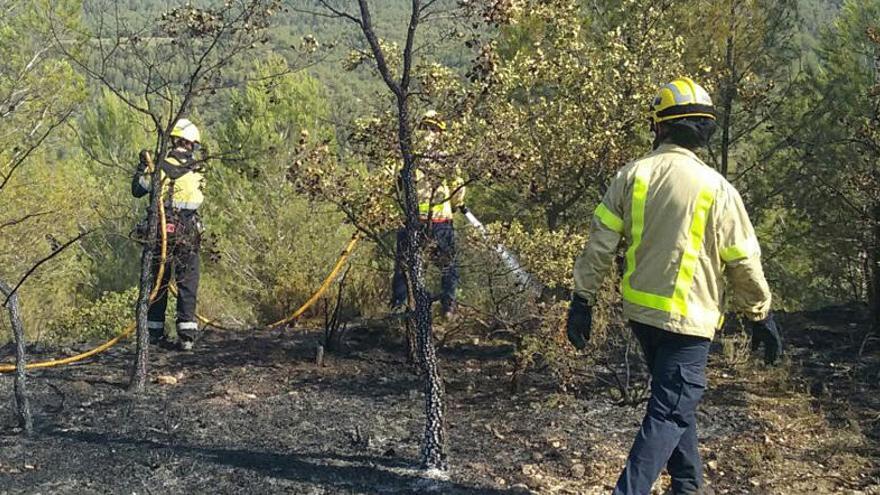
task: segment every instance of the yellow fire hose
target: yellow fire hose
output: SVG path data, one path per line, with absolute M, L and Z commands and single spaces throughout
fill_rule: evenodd
M 26 369 L 32 369 L 45 368 L 65 365 L 80 361 L 105 351 L 133 333 L 136 329 L 136 322 L 132 322 L 123 332 L 102 344 L 90 350 L 70 357 L 45 361 L 29 363 L 26 365 Z M 154 285 L 149 298 L 151 304 L 158 294 L 160 289 L 160 285 L 164 272 L 167 255 L 167 230 L 164 202 L 159 200 L 159 211 L 161 238 L 161 245 L 160 252 L 161 260 Z M 0 373 L 6 373 L 15 371 L 16 367 L 13 363 L 0 364 Z
M 266 326 L 268 330 L 290 323 L 298 318 L 321 298 L 325 292 L 329 288 L 351 254 L 359 239 L 359 235 L 354 235 L 340 256 L 332 270 L 319 288 L 308 300 L 289 316 Z M 136 323 L 131 323 L 122 333 L 102 344 L 88 351 L 62 359 L 30 363 L 26 365 L 26 369 L 46 368 L 65 365 L 80 361 L 105 351 L 133 333 L 136 328 Z M 160 267 L 156 283 L 150 297 L 151 302 L 157 296 L 164 267 L 164 260 Z M 15 365 L 9 363 L 0 365 L 0 373 L 15 372 Z M 196 316 L 203 324 L 216 326 L 211 320 L 201 315 Z M 166 246 L 167 238 L 163 234 L 162 253 L 162 260 L 166 258 Z M 175 287 L 171 286 L 172 293 L 176 292 Z M 163 232 L 165 227 L 163 220 L 162 224 Z
M 272 329 L 289 323 L 297 319 L 319 300 L 331 285 L 353 251 L 359 240 L 359 236 L 355 233 L 340 255 L 336 263 L 319 288 L 311 297 L 296 310 L 288 316 L 280 320 L 266 325 L 265 329 Z M 197 319 L 207 326 L 213 326 L 217 328 L 225 329 L 203 315 L 196 313 Z M 177 290 L 176 286 L 172 285 L 170 287 L 172 294 L 177 295 Z
M 354 234 L 346 247 L 341 254 L 335 265 L 318 290 L 301 306 L 288 317 L 267 325 L 267 328 L 271 329 L 280 326 L 290 323 L 298 318 L 315 303 L 317 302 L 330 286 L 348 259 L 359 240 L 358 234 Z
M 320 287 L 308 300 L 289 316 L 273 323 L 269 324 L 266 328 L 270 329 L 290 323 L 298 318 L 322 297 L 350 256 L 360 237 L 355 233 L 341 254 L 335 265 Z M 78 362 L 105 351 L 136 331 L 136 322 L 132 322 L 123 332 L 100 345 L 83 353 L 64 358 L 26 364 L 26 369 L 34 369 L 60 366 Z M 149 298 L 151 304 L 159 293 L 167 256 L 167 226 L 164 205 L 163 201 L 159 201 L 159 211 L 161 238 L 161 260 L 154 285 Z M 15 371 L 15 365 L 11 363 L 0 364 L 0 373 L 6 373 Z M 204 316 L 197 314 L 197 318 L 204 324 L 220 327 Z M 176 288 L 171 284 L 170 289 L 176 295 Z M 150 169 L 153 164 L 148 159 Z

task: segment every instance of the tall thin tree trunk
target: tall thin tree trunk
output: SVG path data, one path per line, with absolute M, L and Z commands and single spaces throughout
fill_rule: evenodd
M 729 172 L 729 161 L 732 121 L 733 104 L 736 96 L 736 82 L 737 74 L 735 60 L 735 50 L 736 10 L 737 0 L 731 0 L 730 15 L 729 34 L 726 41 L 726 68 L 728 72 L 725 86 L 723 90 L 723 99 L 722 103 L 723 115 L 721 125 L 722 129 L 721 156 L 721 167 L 719 171 L 723 176 L 727 177 Z
M 880 333 L 880 202 L 875 202 L 873 209 L 873 250 L 870 275 L 872 282 L 870 301 L 872 316 L 873 332 Z
M 412 318 L 404 318 L 407 355 L 407 363 L 411 365 L 418 365 L 421 369 L 422 365 L 420 361 L 419 344 L 414 322 Z M 408 304 L 407 310 L 414 314 L 414 304 L 415 298 L 412 285 L 409 281 L 409 277 L 407 273 L 406 278 L 407 278 Z M 402 257 L 405 259 L 407 255 L 401 252 Z
M 412 137 L 408 103 L 416 31 L 422 14 L 421 0 L 411 0 L 412 6 L 403 56 L 403 69 L 398 82 L 391 73 L 378 38 L 373 28 L 368 0 L 358 0 L 360 11 L 360 20 L 356 21 L 370 46 L 376 61 L 377 69 L 388 87 L 395 94 L 398 112 L 398 138 L 403 164 L 401 175 L 405 222 L 405 246 L 404 267 L 409 276 L 414 302 L 414 312 L 412 316 L 416 329 L 418 350 L 425 377 L 426 421 L 424 439 L 422 446 L 422 469 L 448 469 L 445 447 L 444 396 L 443 385 L 432 338 L 431 299 L 426 287 L 422 249 L 424 238 L 420 224 L 415 179 L 416 162 L 412 144 Z
M 136 353 L 129 385 L 129 390 L 138 396 L 143 393 L 146 385 L 149 341 L 149 331 L 147 327 L 148 311 L 153 284 L 160 281 L 153 281 L 152 268 L 152 262 L 159 233 L 158 223 L 159 202 L 161 198 L 161 180 L 157 165 L 152 164 L 150 203 L 147 216 L 148 228 L 147 241 L 142 253 L 139 292 L 136 309 L 136 336 Z M 159 152 L 164 154 L 164 148 Z
M 18 293 L 12 293 L 12 288 L 0 281 L 0 290 L 8 300 L 6 304 L 16 348 L 16 356 L 15 360 L 16 368 L 14 382 L 14 395 L 17 415 L 20 427 L 29 435 L 33 432 L 33 420 L 27 395 L 26 382 L 26 359 L 24 326 L 21 317 Z
M 444 416 L 444 390 L 433 341 L 431 311 L 431 298 L 426 286 L 422 247 L 424 243 L 424 237 L 418 214 L 418 201 L 415 182 L 415 159 L 412 147 L 412 137 L 409 123 L 408 94 L 403 90 L 398 98 L 399 140 L 404 163 L 402 178 L 404 197 L 406 241 L 405 266 L 411 286 L 414 300 L 414 313 L 412 318 L 415 325 L 420 364 L 422 365 L 425 381 L 425 397 L 426 421 L 421 453 L 421 464 L 423 469 L 448 469 L 448 463 L 445 448 L 446 430 Z
M 551 232 L 555 232 L 558 227 L 559 223 L 559 216 L 560 212 L 556 205 L 552 204 L 545 210 L 546 214 L 547 229 Z
M 419 357 L 425 377 L 425 401 L 426 421 L 421 453 L 421 464 L 423 469 L 448 469 L 448 463 L 446 451 L 445 394 L 439 364 L 437 360 L 431 325 L 430 301 L 426 290 L 422 290 L 420 295 L 416 295 L 416 304 L 425 306 L 427 311 L 416 313 L 417 339 L 419 351 Z
M 872 206 L 873 236 L 873 242 L 870 247 L 871 267 L 869 275 L 871 279 L 870 306 L 872 318 L 872 331 L 880 334 L 880 200 L 875 198 Z M 874 70 L 873 74 L 875 87 L 880 87 L 880 46 L 875 43 L 873 57 Z M 873 116 L 876 121 L 880 115 L 880 104 L 876 98 L 873 102 Z M 880 178 L 876 157 L 874 161 L 873 177 L 875 181 Z

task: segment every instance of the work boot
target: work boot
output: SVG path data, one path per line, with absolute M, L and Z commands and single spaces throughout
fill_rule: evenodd
M 180 341 L 176 336 L 174 337 L 163 336 L 159 341 L 158 344 L 159 347 L 164 350 L 179 350 Z
M 159 347 L 165 350 L 176 351 L 183 351 L 185 352 L 192 351 L 194 347 L 194 343 L 192 340 L 188 340 L 179 338 L 166 338 L 168 337 L 162 339 L 159 343 Z
M 441 313 L 441 318 L 446 321 L 452 321 L 456 318 L 457 314 L 457 306 L 455 302 L 451 302 L 442 306 Z
M 403 318 L 407 316 L 408 309 L 405 303 L 398 303 L 393 305 L 391 310 L 389 316 L 394 319 Z
M 149 338 L 149 344 L 156 345 L 160 343 L 165 336 L 164 322 L 160 321 L 149 321 L 148 319 L 147 326 Z
M 179 339 L 178 346 L 178 350 L 185 351 L 189 351 L 193 350 L 195 341 L 200 332 L 199 332 L 198 327 L 196 322 L 179 322 L 177 326 Z

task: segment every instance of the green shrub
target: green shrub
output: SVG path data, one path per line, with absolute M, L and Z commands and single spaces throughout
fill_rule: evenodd
M 57 343 L 71 343 L 110 338 L 120 333 L 134 321 L 134 309 L 138 294 L 137 288 L 133 287 L 122 292 L 105 292 L 99 299 L 66 310 L 60 316 L 49 323 L 39 337 L 42 339 Z

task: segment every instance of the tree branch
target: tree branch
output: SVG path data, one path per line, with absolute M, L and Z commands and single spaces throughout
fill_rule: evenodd
M 374 30 L 367 0 L 358 0 L 361 13 L 361 21 L 358 23 L 361 28 L 363 33 L 369 44 L 376 60 L 378 70 L 385 83 L 398 99 L 403 98 L 403 88 L 393 78 L 386 61 L 385 56 Z
M 324 8 L 330 11 L 333 15 L 350 21 L 362 27 L 361 20 L 357 18 L 353 15 L 338 9 L 329 4 L 326 0 L 318 0 Z M 322 16 L 328 17 L 332 17 L 325 14 Z
M 43 264 L 55 257 L 67 248 L 92 232 L 92 230 L 81 233 L 74 238 L 64 243 L 47 256 L 42 259 L 32 266 L 24 275 L 8 294 L 2 305 L 6 305 L 10 299 L 27 279 Z
M 0 173 L 2 177 L 2 182 L 0 182 L 0 191 L 4 188 L 12 177 L 14 173 L 34 151 L 42 145 L 42 144 L 54 130 L 56 128 L 66 121 L 69 116 L 74 112 L 72 108 L 66 111 L 61 117 L 51 124 L 47 130 L 40 136 L 36 142 L 31 144 L 25 152 L 17 154 L 10 161 L 5 168 L 10 169 L 6 174 Z M 36 132 L 39 127 L 39 123 L 32 132 Z
M 411 71 L 413 56 L 413 47 L 415 36 L 419 22 L 421 11 L 420 4 L 420 0 L 412 0 L 412 10 L 410 20 L 407 31 L 407 35 L 403 57 L 403 72 L 400 87 L 406 92 L 409 88 L 411 77 Z
M 2 223 L 0 226 L 0 231 L 4 228 L 16 225 L 21 223 L 29 219 L 50 214 L 55 212 L 53 211 L 44 211 L 39 213 L 28 214 L 20 218 Z

